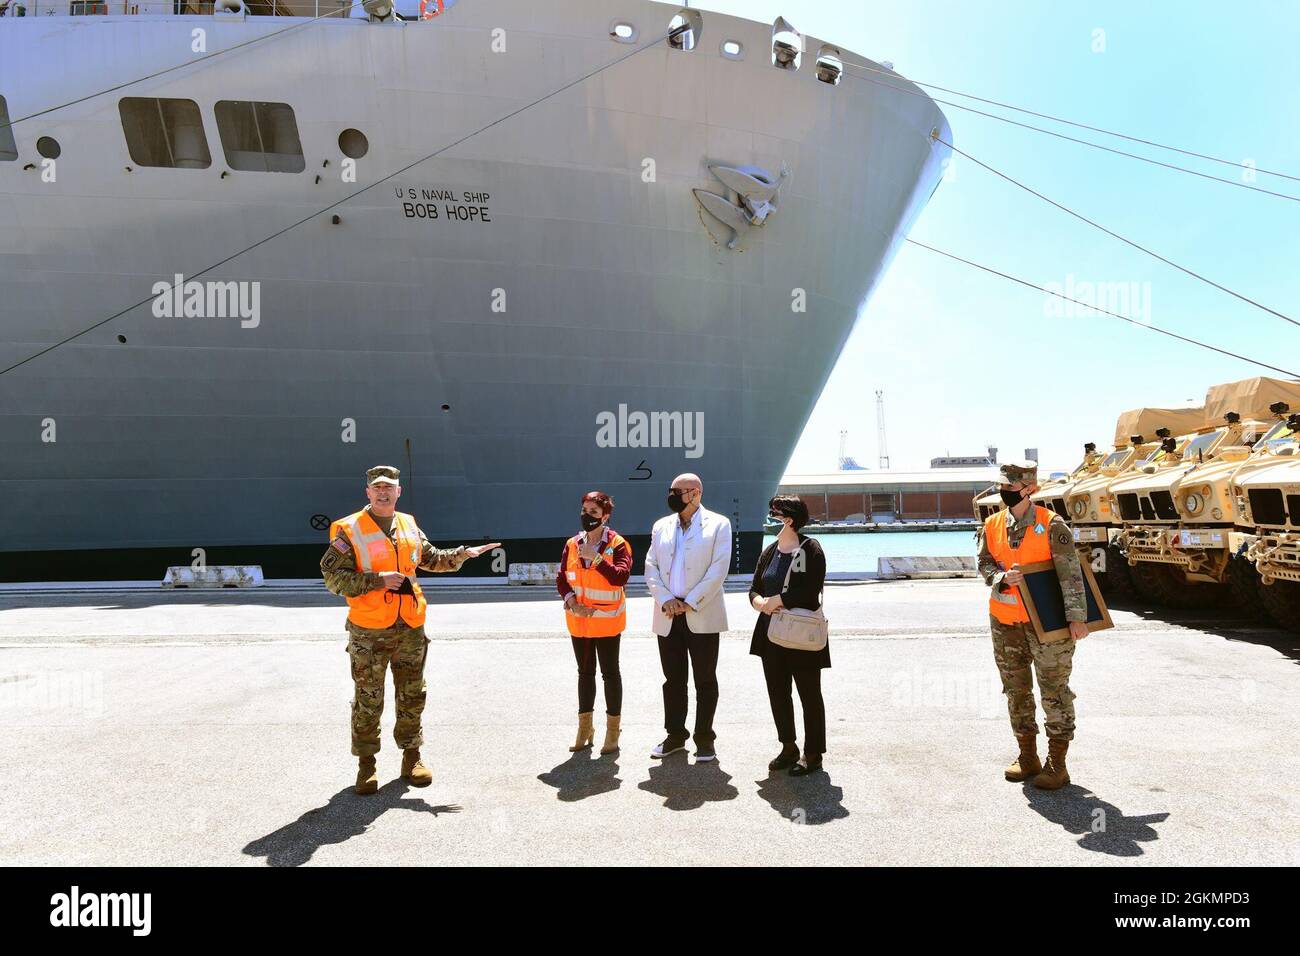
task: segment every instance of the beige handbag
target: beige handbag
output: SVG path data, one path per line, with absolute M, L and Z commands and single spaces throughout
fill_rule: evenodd
M 821 607 L 816 610 L 782 608 L 772 613 L 768 631 L 768 639 L 772 644 L 797 650 L 817 652 L 826 647 L 828 638 L 828 622 Z M 798 560 L 798 555 L 803 552 L 802 545 L 794 554 L 781 591 L 783 595 L 788 588 L 791 575 Z

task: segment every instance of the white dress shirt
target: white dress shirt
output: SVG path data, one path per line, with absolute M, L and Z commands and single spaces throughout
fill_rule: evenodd
M 688 541 L 699 540 L 701 524 L 701 509 L 697 508 L 684 530 L 679 517 L 677 518 L 674 539 L 674 552 L 669 574 L 669 590 L 679 599 L 685 598 L 694 583 L 688 581 L 686 575 L 686 549 L 683 545 Z

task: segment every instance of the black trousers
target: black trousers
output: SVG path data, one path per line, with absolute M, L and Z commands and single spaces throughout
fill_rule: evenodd
M 719 696 L 716 668 L 719 654 L 719 633 L 695 634 L 690 631 L 684 614 L 673 617 L 670 634 L 658 637 L 659 654 L 664 675 L 663 693 L 665 716 L 665 728 L 669 736 L 684 739 L 690 737 L 685 727 L 688 709 L 687 671 L 693 670 L 697 705 L 694 737 L 697 743 L 711 743 L 715 738 L 713 723 Z
M 796 731 L 791 688 L 792 679 L 798 692 L 803 712 L 805 737 L 804 753 L 810 755 L 822 755 L 826 749 L 826 715 L 821 689 L 821 668 L 790 669 L 780 655 L 764 655 L 762 661 L 771 709 L 778 732 L 778 739 L 783 743 L 796 743 Z
M 598 661 L 604 688 L 607 716 L 619 716 L 621 712 L 622 684 L 619 668 L 619 650 L 621 634 L 608 637 L 594 638 L 571 637 L 579 675 L 578 684 L 579 714 L 594 711 L 595 695 L 595 676 Z

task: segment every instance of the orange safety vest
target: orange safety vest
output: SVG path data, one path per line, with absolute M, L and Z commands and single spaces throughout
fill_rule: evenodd
M 1017 564 L 1021 566 L 1052 560 L 1049 532 L 1050 523 L 1054 512 L 1041 506 L 1034 506 L 1034 525 L 1026 531 L 1018 548 L 1012 548 L 1009 542 L 1008 523 L 1011 518 L 1009 510 L 1003 509 L 988 517 L 984 525 L 985 543 L 990 553 L 1004 571 Z M 991 615 L 1003 624 L 1025 623 L 1031 620 L 1016 587 L 1009 587 L 1007 592 L 991 591 L 989 605 Z
M 584 567 L 578 548 L 585 534 L 579 534 L 566 543 L 565 570 L 566 577 L 576 596 L 577 602 L 595 610 L 591 617 L 581 617 L 571 612 L 566 604 L 565 611 L 567 624 L 572 637 L 595 638 L 614 636 L 622 633 L 626 624 L 626 608 L 624 588 L 612 586 L 598 570 L 595 563 L 590 567 Z M 612 531 L 611 536 L 601 552 L 603 561 L 612 561 L 615 550 L 620 545 L 630 546 L 623 537 Z
M 349 605 L 348 620 L 360 628 L 381 629 L 392 627 L 400 614 L 403 621 L 413 628 L 425 624 L 426 603 L 420 587 L 415 580 L 421 558 L 422 542 L 415 520 L 409 515 L 398 512 L 394 514 L 392 526 L 393 538 L 388 537 L 367 510 L 363 509 L 347 517 L 334 521 L 330 529 L 330 541 L 342 534 L 350 541 L 357 571 L 378 573 L 399 572 L 411 578 L 415 596 L 403 595 L 381 588 L 347 600 Z

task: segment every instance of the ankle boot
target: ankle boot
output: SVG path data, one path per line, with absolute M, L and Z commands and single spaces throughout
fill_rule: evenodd
M 572 752 L 576 752 L 592 745 L 594 736 L 593 723 L 593 712 L 579 713 L 579 724 L 575 744 L 568 749 Z
M 411 748 L 404 751 L 401 776 L 415 786 L 428 786 L 432 781 L 432 772 L 422 761 L 419 748 Z
M 1020 782 L 1038 775 L 1042 770 L 1042 765 L 1037 754 L 1036 745 L 1036 734 L 1032 735 L 1016 735 L 1020 750 L 1018 758 L 1007 767 L 1004 774 L 1006 780 L 1016 782 Z
M 378 784 L 376 768 L 376 758 L 371 754 L 370 756 L 360 756 L 355 788 L 358 794 L 374 794 L 378 788 Z
M 619 751 L 620 725 L 621 717 L 617 715 L 607 715 L 607 723 L 604 740 L 600 751 L 602 755 Z
M 1054 790 L 1071 783 L 1066 765 L 1066 756 L 1070 741 L 1062 739 L 1049 739 L 1049 755 L 1042 771 L 1032 780 L 1035 786 L 1042 789 Z

